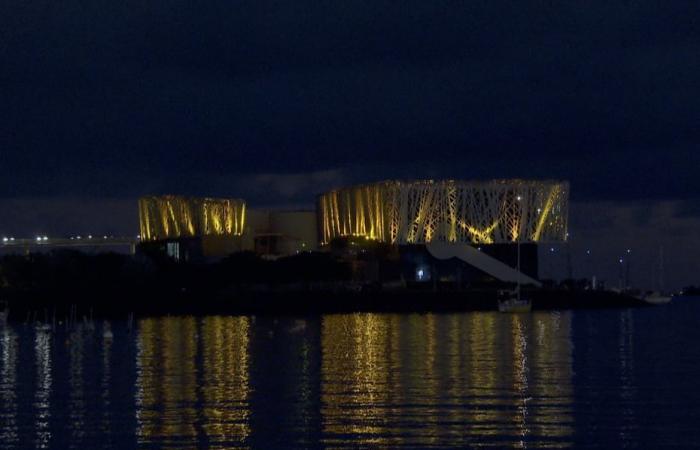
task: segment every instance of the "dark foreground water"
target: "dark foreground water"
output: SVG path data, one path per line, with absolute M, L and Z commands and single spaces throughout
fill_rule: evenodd
M 362 314 L 296 318 L 246 317 L 164 317 L 138 320 L 131 333 L 124 323 L 111 323 L 113 339 L 105 338 L 102 322 L 69 332 L 61 328 L 55 333 L 30 326 L 12 326 L 0 330 L 0 448 L 218 448 L 343 447 L 427 448 L 485 446 L 498 447 L 684 447 L 700 445 L 700 301 L 682 300 L 665 307 L 630 310 L 547 312 L 518 315 L 481 313 L 412 315 Z

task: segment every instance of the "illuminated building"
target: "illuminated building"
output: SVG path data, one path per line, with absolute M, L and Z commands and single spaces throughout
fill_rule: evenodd
M 198 198 L 168 195 L 142 197 L 139 202 L 140 236 L 143 247 L 155 248 L 176 260 L 197 260 L 222 257 L 240 251 L 253 251 L 267 257 L 277 257 L 317 249 L 316 214 L 312 211 L 283 211 L 249 210 L 242 199 Z
M 568 207 L 568 183 L 556 181 L 503 180 L 485 181 L 426 181 L 390 181 L 344 188 L 322 194 L 318 199 L 318 209 L 321 243 L 325 244 L 338 237 L 358 236 L 395 244 L 415 244 L 435 241 L 483 244 L 517 242 L 545 242 L 566 240 Z
M 191 198 L 175 196 L 146 197 L 139 200 L 141 239 L 147 246 L 150 242 L 175 259 L 190 260 L 225 256 L 238 251 L 253 251 L 265 257 L 273 258 L 316 249 L 344 240 L 356 249 L 371 242 L 401 248 L 401 258 L 411 260 L 411 278 L 426 283 L 444 279 L 435 266 L 445 266 L 453 278 L 463 279 L 453 260 L 465 261 L 474 271 L 464 274 L 469 280 L 484 274 L 497 280 L 537 285 L 537 244 L 567 241 L 569 184 L 563 180 L 509 180 L 473 181 L 448 180 L 390 181 L 345 187 L 318 196 L 316 211 L 288 211 L 248 210 L 244 201 L 235 199 Z M 356 259 L 350 262 L 364 273 L 372 273 L 371 282 L 381 278 L 377 268 Z M 368 280 L 364 274 L 356 278 Z
M 236 239 L 242 234 L 245 223 L 246 209 L 245 201 L 238 199 L 194 198 L 169 195 L 144 197 L 139 199 L 140 238 L 143 243 L 155 242 L 164 246 L 167 254 L 177 260 L 211 256 L 222 256 L 240 249 L 240 239 Z
M 470 181 L 450 180 L 388 181 L 342 188 L 322 194 L 317 198 L 317 208 L 320 244 L 325 245 L 341 239 L 377 241 L 413 249 L 413 271 L 417 281 L 431 281 L 432 277 L 428 266 L 434 265 L 436 259 L 461 259 L 479 270 L 502 281 L 514 282 L 520 276 L 526 277 L 523 281 L 537 283 L 537 244 L 547 242 L 565 242 L 567 238 L 569 185 L 566 181 L 514 180 Z M 520 275 L 513 269 L 517 264 L 516 248 L 522 245 L 524 263 Z
M 175 196 L 151 196 L 139 199 L 139 208 L 141 239 L 147 240 L 215 235 L 219 236 L 226 235 L 233 236 L 242 234 L 245 221 L 245 212 L 246 206 L 244 200 L 236 199 L 193 198 Z

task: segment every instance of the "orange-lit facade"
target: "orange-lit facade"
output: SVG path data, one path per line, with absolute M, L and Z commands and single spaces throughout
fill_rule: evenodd
M 538 180 L 494 180 L 490 181 L 423 180 L 419 181 L 389 181 L 348 187 L 328 192 L 319 196 L 317 207 L 320 243 L 327 244 L 335 238 L 355 236 L 395 244 L 422 244 L 434 241 L 466 243 L 470 244 L 559 242 L 567 240 L 569 183 L 564 181 Z
M 246 205 L 244 201 L 239 199 L 195 198 L 169 195 L 165 196 L 150 196 L 139 199 L 140 236 L 143 241 L 161 240 L 205 236 L 238 236 L 243 233 L 246 215 Z

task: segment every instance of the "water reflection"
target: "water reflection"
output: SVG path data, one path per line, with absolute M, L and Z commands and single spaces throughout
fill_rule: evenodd
M 19 441 L 17 418 L 17 389 L 18 337 L 10 327 L 5 327 L 0 332 L 0 352 L 2 363 L 0 370 L 0 440 L 6 448 L 16 448 Z
M 623 408 L 623 425 L 620 431 L 621 440 L 625 444 L 629 443 L 636 434 L 638 429 L 635 419 L 635 411 L 634 411 L 636 392 L 634 355 L 634 323 L 631 311 L 628 310 L 620 315 L 619 357 L 620 365 L 620 395 Z
M 334 446 L 349 441 L 369 445 L 393 447 L 405 444 L 416 446 L 444 445 L 448 443 L 505 445 L 523 447 L 534 440 L 540 445 L 569 445 L 573 434 L 571 368 L 570 314 L 543 313 L 528 315 L 473 314 L 469 315 L 389 315 L 357 314 L 324 317 L 322 328 L 322 412 L 324 444 Z
M 170 446 L 191 446 L 197 444 L 223 448 L 233 443 L 243 443 L 250 433 L 249 424 L 248 350 L 249 342 L 249 319 L 245 317 L 235 318 L 212 317 L 203 319 L 198 323 L 195 318 L 173 318 L 143 319 L 139 325 L 139 334 L 137 339 L 136 390 L 137 442 L 141 444 L 158 443 Z
M 113 432 L 112 427 L 112 407 L 111 398 L 112 372 L 111 368 L 112 364 L 112 355 L 113 333 L 111 329 L 111 325 L 105 321 L 102 327 L 102 374 L 100 387 L 102 404 L 101 411 L 100 433 L 106 438 L 102 444 L 103 449 L 107 447 L 111 448 L 113 445 L 111 438 Z
M 51 434 L 49 429 L 50 411 L 50 399 L 52 383 L 51 366 L 51 336 L 48 329 L 43 328 L 37 328 L 35 335 L 35 361 L 37 378 L 34 402 L 35 426 L 35 448 L 49 448 Z
M 204 405 L 203 410 L 204 419 L 203 430 L 206 435 L 209 446 L 213 448 L 225 448 L 231 444 L 244 444 L 249 437 L 250 433 L 249 340 L 249 319 L 245 317 L 233 318 L 212 317 L 202 320 L 203 379 L 202 388 Z
M 658 350 L 667 348 L 643 333 L 653 320 L 632 310 L 595 313 L 547 312 L 518 315 L 491 313 L 406 315 L 354 314 L 296 318 L 252 317 L 168 317 L 140 319 L 135 330 L 128 330 L 124 322 L 79 325 L 55 331 L 25 324 L 0 329 L 0 448 L 201 448 L 474 447 L 561 447 L 597 444 L 603 447 L 635 446 L 643 442 L 673 442 L 664 429 L 683 429 L 682 437 L 694 432 L 695 423 L 674 406 L 680 403 L 688 410 L 700 404 L 694 385 L 700 358 L 693 346 L 675 346 L 682 360 Z M 656 348 L 654 359 L 640 357 L 640 349 Z M 662 372 L 675 364 L 687 364 L 675 372 Z M 667 332 L 669 328 L 656 327 L 655 332 Z
M 70 332 L 67 343 L 69 354 L 69 376 L 68 381 L 69 385 L 68 394 L 69 392 L 68 409 L 69 416 L 68 431 L 71 443 L 75 443 L 72 448 L 84 442 L 86 405 L 84 389 L 83 374 L 83 360 L 86 356 L 86 335 L 88 331 L 84 326 L 80 325 Z

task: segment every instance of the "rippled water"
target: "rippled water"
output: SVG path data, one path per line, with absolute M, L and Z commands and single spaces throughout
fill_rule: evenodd
M 695 445 L 698 441 L 700 353 L 700 301 L 685 300 L 662 308 L 517 314 L 480 313 L 411 315 L 359 314 L 296 318 L 246 317 L 170 317 L 141 319 L 130 333 L 125 323 L 110 323 L 114 338 L 105 337 L 103 322 L 69 331 L 61 327 L 53 332 L 30 326 L 12 326 L 0 329 L 0 448 L 205 448 L 464 447 L 655 447 Z

